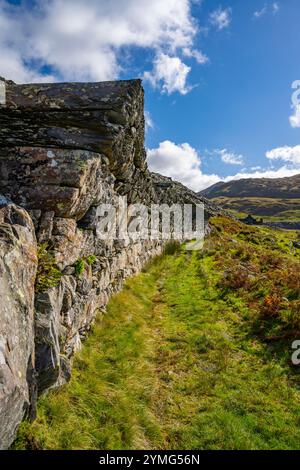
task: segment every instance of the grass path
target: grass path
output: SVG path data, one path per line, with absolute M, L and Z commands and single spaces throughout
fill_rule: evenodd
M 33 424 L 23 423 L 14 448 L 19 449 L 224 449 L 300 449 L 300 392 L 291 381 L 288 366 L 273 357 L 266 345 L 250 334 L 247 321 L 248 309 L 237 295 L 229 294 L 225 296 L 217 286 L 218 274 L 215 269 L 213 257 L 209 255 L 188 254 L 184 252 L 173 256 L 167 255 L 157 260 L 143 273 L 127 282 L 123 291 L 110 301 L 107 316 L 96 322 L 93 331 L 76 359 L 72 381 L 61 390 L 53 392 L 40 400 L 38 418 Z

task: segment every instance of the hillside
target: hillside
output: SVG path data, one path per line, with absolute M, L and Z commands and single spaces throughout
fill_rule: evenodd
M 212 232 L 206 239 L 203 251 L 187 252 L 172 244 L 139 275 L 127 281 L 124 290 L 113 297 L 108 306 L 107 315 L 97 321 L 81 352 L 76 355 L 73 377 L 68 385 L 41 398 L 38 407 L 38 418 L 33 424 L 23 423 L 14 449 L 245 449 L 300 449 L 300 411 L 299 370 L 291 365 L 292 341 L 300 335 L 299 308 L 299 285 L 300 253 L 293 250 L 290 242 L 297 234 L 273 231 L 266 228 L 246 227 L 229 219 L 219 217 L 211 219 Z
M 220 182 L 200 192 L 200 195 L 210 199 L 236 216 L 243 217 L 247 214 L 262 217 L 268 221 L 300 221 L 300 174 L 292 177 L 275 179 L 244 179 L 233 181 L 226 183 Z
M 292 177 L 280 178 L 275 179 L 267 178 L 244 179 L 236 180 L 224 183 L 220 182 L 198 193 L 209 198 L 228 197 L 256 197 L 267 198 L 300 199 L 300 174 L 299 174 Z

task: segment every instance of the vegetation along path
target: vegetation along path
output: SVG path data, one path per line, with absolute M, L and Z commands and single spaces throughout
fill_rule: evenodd
M 141 274 L 129 280 L 122 291 L 109 302 L 107 315 L 97 321 L 81 352 L 76 357 L 72 380 L 68 385 L 41 398 L 39 403 L 38 418 L 33 424 L 23 423 L 13 448 L 18 449 L 202 449 L 300 449 L 300 406 L 299 371 L 290 364 L 290 345 L 293 338 L 300 338 L 299 279 L 299 256 L 290 252 L 290 235 L 244 226 L 225 219 L 213 219 L 213 230 L 202 251 L 188 252 L 170 246 L 162 257 L 158 258 Z

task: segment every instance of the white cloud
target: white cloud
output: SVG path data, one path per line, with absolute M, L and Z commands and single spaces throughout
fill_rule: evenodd
M 220 156 L 221 159 L 224 163 L 236 165 L 242 165 L 244 162 L 244 158 L 242 155 L 231 152 L 226 149 L 217 149 L 213 152 Z
M 257 19 L 262 17 L 269 13 L 273 13 L 275 15 L 279 12 L 280 8 L 279 2 L 274 2 L 270 4 L 265 4 L 264 7 L 259 10 L 255 11 L 253 15 Z
M 298 166 L 298 172 L 300 169 L 300 145 L 296 145 L 298 146 L 291 147 L 287 146 L 276 148 L 271 150 L 266 153 L 266 157 L 271 160 L 281 160 L 287 162 L 289 162 L 297 166 Z
M 277 2 L 273 2 L 272 7 L 273 13 L 276 14 L 279 12 L 280 8 L 279 3 Z
M 34 9 L 26 1 L 20 5 L 12 5 L 6 0 L 0 0 L 0 75 L 18 82 L 45 81 L 40 71 L 42 66 L 54 71 L 46 79 L 50 81 L 61 80 L 93 81 L 115 79 L 121 71 L 124 48 L 131 47 L 145 48 L 156 51 L 156 60 L 162 57 L 161 53 L 170 58 L 178 60 L 169 62 L 169 72 L 162 80 L 165 91 L 177 90 L 188 91 L 185 81 L 189 68 L 178 58 L 190 51 L 190 57 L 195 59 L 200 63 L 204 63 L 204 55 L 194 50 L 193 43 L 198 30 L 197 24 L 191 13 L 191 0 L 100 0 L 36 0 Z
M 222 177 L 216 174 L 206 174 L 202 172 L 201 165 L 201 157 L 193 147 L 189 143 L 176 144 L 168 140 L 160 143 L 157 148 L 148 150 L 148 162 L 150 170 L 172 178 L 182 183 L 193 190 L 197 192 L 210 186 L 220 181 L 226 182 L 246 178 L 279 178 L 291 176 L 300 173 L 300 145 L 296 147 L 284 147 L 281 149 L 274 149 L 266 154 L 270 160 L 279 158 L 289 163 L 277 169 L 269 168 L 263 169 L 260 167 L 252 167 L 250 171 L 244 170 L 232 175 L 226 177 Z
M 210 20 L 212 24 L 220 30 L 221 30 L 230 26 L 231 20 L 231 8 L 222 9 L 221 7 L 211 13 L 210 16 Z
M 155 58 L 153 71 L 144 73 L 144 78 L 150 82 L 155 87 L 161 85 L 163 92 L 170 94 L 174 92 L 178 92 L 185 95 L 191 89 L 187 85 L 187 78 L 191 68 L 182 62 L 179 57 L 171 57 L 163 53 L 161 53 Z
M 201 51 L 195 50 L 188 48 L 184 48 L 183 51 L 183 53 L 186 57 L 193 58 L 198 62 L 198 64 L 202 65 L 208 62 L 209 62 L 209 58 L 203 53 Z
M 9 50 L 1 50 L 0 46 L 0 75 L 10 79 L 14 78 L 21 82 L 50 82 L 54 81 L 54 76 L 50 74 L 45 76 L 36 71 L 28 69 L 22 62 L 18 53 L 19 52 L 14 51 L 10 52 Z
M 266 169 L 259 171 L 254 171 L 248 172 L 246 171 L 240 172 L 234 175 L 223 178 L 219 179 L 226 182 L 233 180 L 237 180 L 247 178 L 281 178 L 286 177 L 293 176 L 299 173 L 300 169 L 295 168 L 291 168 L 287 166 L 283 166 L 275 170 L 273 169 Z
M 280 160 L 287 163 L 286 164 L 277 169 L 271 168 L 263 169 L 259 167 L 253 167 L 250 172 L 244 171 L 238 173 L 232 176 L 228 176 L 223 180 L 226 181 L 235 180 L 243 178 L 280 178 L 292 176 L 300 173 L 300 145 L 293 147 L 287 146 L 275 148 L 267 152 L 266 153 L 266 158 L 272 161 L 275 160 Z
M 144 114 L 145 118 L 145 125 L 146 131 L 150 129 L 154 129 L 154 124 L 151 116 L 149 111 L 145 110 Z
M 148 150 L 148 161 L 150 170 L 170 177 L 184 184 L 194 190 L 199 191 L 219 181 L 221 179 L 216 175 L 206 175 L 201 172 L 201 160 L 196 150 L 187 143 L 177 144 L 167 140 L 160 143 L 158 148 Z
M 255 18 L 259 18 L 263 16 L 267 13 L 268 9 L 267 5 L 266 5 L 260 10 L 258 10 L 254 12 L 254 16 Z
M 290 119 L 290 123 L 293 128 L 299 128 L 300 126 L 300 104 L 297 105 L 293 107 L 294 111 L 294 114 L 290 116 L 289 121 Z
M 295 90 L 292 94 L 292 103 L 293 115 L 291 115 L 289 119 L 290 123 L 293 128 L 297 128 L 300 127 L 300 80 L 295 80 L 292 84 L 292 89 Z

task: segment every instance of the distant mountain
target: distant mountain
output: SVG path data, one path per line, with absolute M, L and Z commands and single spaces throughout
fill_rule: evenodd
M 300 199 L 300 174 L 286 178 L 279 178 L 275 179 L 267 178 L 244 179 L 231 181 L 227 183 L 219 182 L 210 187 L 199 192 L 200 195 L 212 199 L 222 197 L 254 197 L 290 199 Z
M 211 200 L 217 204 L 223 209 L 238 217 L 244 217 L 248 214 L 261 217 L 266 221 L 290 221 L 288 222 L 300 221 L 300 174 L 292 177 L 273 179 L 262 178 L 260 179 L 246 179 L 236 180 L 225 183 L 219 182 L 199 193 L 199 195 Z
M 222 197 L 231 198 L 239 198 L 249 197 L 294 199 L 292 198 L 300 199 L 300 174 L 295 176 L 275 179 L 264 178 L 235 180 L 228 182 L 219 182 L 208 188 L 200 192 L 198 194 L 210 199 Z

